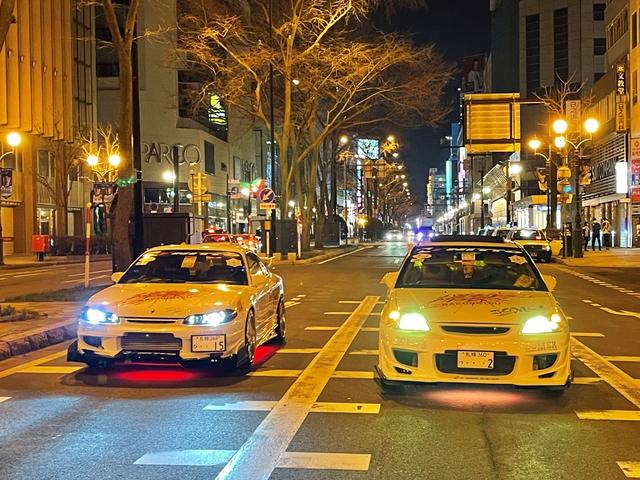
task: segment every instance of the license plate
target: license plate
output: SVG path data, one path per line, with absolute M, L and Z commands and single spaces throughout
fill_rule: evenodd
M 460 368 L 483 369 L 494 369 L 494 352 L 478 351 L 458 351 L 457 358 L 457 367 Z
M 225 335 L 199 335 L 195 336 L 192 336 L 192 352 L 223 352 L 226 348 L 226 340 Z

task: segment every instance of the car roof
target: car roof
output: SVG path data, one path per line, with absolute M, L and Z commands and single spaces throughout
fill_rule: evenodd
M 502 248 L 517 250 L 521 250 L 521 247 L 514 243 L 505 240 L 501 237 L 496 237 L 476 235 L 440 235 L 420 242 L 413 248 L 418 248 L 428 246 L 444 246 L 489 248 L 498 246 Z
M 246 253 L 246 249 L 239 245 L 233 243 L 219 242 L 214 243 L 192 244 L 183 244 L 163 245 L 150 248 L 148 251 L 192 251 L 197 252 L 218 251 L 222 251 L 240 253 Z

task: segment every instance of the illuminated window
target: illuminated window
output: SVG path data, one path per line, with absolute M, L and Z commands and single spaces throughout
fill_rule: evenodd
M 215 94 L 210 96 L 210 106 L 208 114 L 208 118 L 210 123 L 215 125 L 222 126 L 226 126 L 227 124 L 226 112 L 222 104 L 219 96 Z

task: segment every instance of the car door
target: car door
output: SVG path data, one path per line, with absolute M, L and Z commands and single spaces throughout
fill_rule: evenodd
M 269 311 L 269 279 L 265 276 L 262 264 L 257 256 L 251 252 L 247 252 L 246 256 L 252 285 L 255 290 L 256 300 L 255 305 L 256 330 L 259 338 L 266 335 L 265 329 L 269 329 L 269 322 L 270 318 Z
M 280 290 L 278 282 L 278 277 L 271 272 L 269 268 L 265 263 L 260 260 L 260 264 L 263 270 L 264 274 L 267 279 L 267 291 L 269 318 L 275 322 L 275 317 L 277 310 L 278 305 L 280 298 Z

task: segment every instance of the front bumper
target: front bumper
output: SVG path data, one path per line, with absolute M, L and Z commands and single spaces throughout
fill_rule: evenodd
M 571 379 L 571 371 L 568 332 L 533 335 L 523 335 L 513 326 L 505 333 L 484 335 L 448 333 L 443 330 L 441 325 L 434 325 L 429 332 L 402 332 L 393 327 L 380 327 L 380 349 L 378 371 L 385 380 L 393 381 L 434 383 L 439 382 L 462 383 L 500 384 L 523 386 L 563 386 Z M 484 351 L 494 352 L 494 365 L 492 369 L 477 369 L 457 368 L 457 351 Z
M 181 320 L 168 324 L 148 322 L 140 323 L 131 323 L 126 319 L 122 319 L 122 323 L 117 325 L 90 325 L 79 321 L 78 332 L 78 355 L 80 359 L 84 356 L 95 358 L 111 359 L 144 358 L 171 358 L 186 361 L 204 360 L 214 358 L 227 358 L 237 354 L 244 345 L 244 324 L 237 318 L 230 323 L 217 327 L 189 326 L 183 325 Z M 213 351 L 193 351 L 192 337 L 200 335 L 225 335 L 225 350 Z

